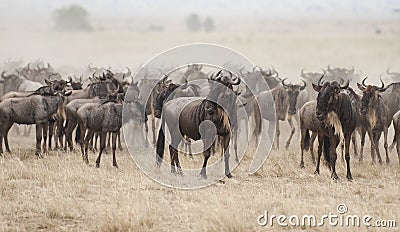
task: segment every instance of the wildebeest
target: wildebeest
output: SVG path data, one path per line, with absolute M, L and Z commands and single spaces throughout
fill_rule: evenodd
M 366 129 L 371 138 L 374 138 L 371 142 L 371 156 L 374 163 L 375 161 L 375 152 L 378 157 L 379 164 L 383 162 L 382 161 L 379 149 L 379 142 L 382 132 L 384 133 L 384 145 L 386 156 L 386 162 L 389 163 L 388 150 L 387 138 L 388 132 L 388 128 L 391 122 L 391 119 L 388 114 L 389 109 L 388 108 L 380 96 L 380 93 L 385 91 L 388 87 L 385 88 L 383 81 L 381 79 L 382 86 L 380 87 L 372 85 L 365 85 L 366 78 L 361 83 L 357 83 L 359 89 L 364 92 L 361 101 L 361 108 L 360 110 L 361 114 L 366 116 Z M 361 153 L 361 155 L 360 160 L 364 159 L 363 158 Z
M 344 86 L 342 86 L 336 81 L 326 82 L 321 86 L 322 75 L 317 85 L 313 84 L 313 88 L 318 92 L 316 111 L 316 116 L 320 123 L 319 125 L 318 140 L 320 144 L 318 150 L 318 158 L 315 173 L 319 175 L 320 158 L 322 153 L 322 149 L 321 143 L 323 143 L 325 157 L 329 162 L 331 170 L 331 179 L 338 179 L 336 172 L 336 162 L 337 156 L 336 149 L 341 140 L 344 139 L 345 157 L 347 169 L 347 174 L 346 176 L 348 180 L 352 180 L 352 177 L 350 167 L 350 157 L 349 150 L 350 140 L 357 123 L 355 110 L 352 106 L 350 97 L 345 93 L 342 90 L 347 88 L 349 84 L 348 80 Z
M 113 98 L 108 101 L 101 103 L 88 103 L 79 108 L 76 113 L 81 132 L 81 146 L 82 156 L 85 162 L 88 163 L 88 145 L 89 141 L 93 138 L 94 133 L 100 133 L 100 148 L 98 157 L 96 160 L 96 167 L 99 167 L 102 153 L 105 148 L 106 144 L 106 137 L 108 132 L 111 132 L 112 136 L 112 144 L 113 162 L 113 166 L 118 168 L 115 155 L 117 135 L 122 125 L 122 104 L 117 100 L 119 100 L 117 96 L 118 90 L 113 90 L 110 94 Z
M 181 83 L 184 83 L 196 80 L 202 79 L 206 79 L 208 78 L 206 74 L 203 72 L 202 71 L 203 65 L 199 64 L 190 64 L 187 66 L 187 70 L 184 73 L 182 78 Z
M 14 74 L 8 74 L 7 76 L 5 71 L 1 72 L 1 76 L 4 80 L 3 87 L 3 93 L 7 93 L 13 91 L 21 92 L 30 91 L 34 91 L 43 86 L 42 84 L 34 81 L 28 80 L 26 77 Z
M 316 111 L 317 101 L 313 100 L 308 102 L 302 106 L 299 113 L 300 119 L 300 131 L 301 137 L 300 141 L 301 155 L 300 167 L 304 169 L 304 150 L 310 150 L 311 155 L 313 163 L 315 163 L 314 149 L 313 145 L 319 130 L 319 125 L 320 123 L 316 115 Z M 310 131 L 313 133 L 310 139 Z
M 164 149 L 166 124 L 171 135 L 171 142 L 169 148 L 171 159 L 171 173 L 183 174 L 180 166 L 177 148 L 182 139 L 182 135 L 194 140 L 198 140 L 203 139 L 204 147 L 204 160 L 202 169 L 200 174 L 203 178 L 207 178 L 206 171 L 207 162 L 211 154 L 211 149 L 208 145 L 212 144 L 214 139 L 209 130 L 201 131 L 200 125 L 203 121 L 208 120 L 212 122 L 215 126 L 217 135 L 222 137 L 222 147 L 224 152 L 225 176 L 232 177 L 229 167 L 229 144 L 231 136 L 232 127 L 236 120 L 228 117 L 236 113 L 236 94 L 220 80 L 224 78 L 220 71 L 214 81 L 210 80 L 210 92 L 206 99 L 195 97 L 176 98 L 165 103 L 163 108 L 162 125 L 160 129 L 157 144 L 157 153 L 156 157 L 157 165 L 160 166 L 163 158 Z M 230 85 L 237 85 L 241 82 L 239 78 L 237 80 L 230 82 Z
M 35 154 L 39 156 L 41 153 L 41 146 L 42 134 L 46 141 L 47 135 L 48 122 L 59 112 L 63 113 L 63 106 L 64 96 L 68 96 L 70 93 L 63 93 L 50 91 L 48 94 L 33 94 L 25 98 L 10 98 L 5 100 L 0 103 L 0 141 L 4 140 L 7 152 L 11 152 L 8 145 L 7 135 L 9 130 L 14 123 L 23 124 L 36 124 L 36 149 Z M 46 151 L 46 142 L 45 140 L 42 148 Z M 2 145 L 0 148 L 0 153 L 2 153 Z
M 393 144 L 396 144 L 396 148 L 399 160 L 399 165 L 400 163 L 400 111 L 399 111 L 393 116 L 393 120 L 394 132 L 395 132 L 393 140 Z

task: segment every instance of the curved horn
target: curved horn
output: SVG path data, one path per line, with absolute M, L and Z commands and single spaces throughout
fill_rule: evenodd
M 70 76 L 69 75 L 67 83 L 72 83 L 72 77 Z
M 326 74 L 327 71 L 325 69 L 321 68 L 323 72 L 323 74 Z
M 301 76 L 305 76 L 306 74 L 304 72 L 304 67 L 301 71 Z
M 321 76 L 318 81 L 318 86 L 321 86 L 322 83 L 321 82 L 324 76 L 324 74 L 322 75 Z
M 351 69 L 348 70 L 348 71 L 353 73 L 355 70 L 354 66 L 350 65 Z
M 27 69 L 30 70 L 32 69 L 30 67 L 31 63 L 30 61 L 27 65 Z
M 47 69 L 53 68 L 52 67 L 48 61 L 47 63 Z
M 241 79 L 238 77 L 236 77 L 234 81 L 231 81 L 231 84 L 234 85 L 239 85 L 241 83 Z M 231 76 L 232 78 L 232 74 L 230 71 Z
M 88 69 L 93 70 L 94 68 L 93 66 L 92 68 L 92 63 L 88 64 Z
M 328 68 L 327 70 L 329 71 L 332 71 L 331 66 L 330 68 L 331 65 L 329 63 Z
M 365 77 L 362 81 L 362 82 L 363 87 L 367 87 L 366 86 L 365 82 L 368 77 Z
M 48 77 L 48 78 L 51 82 L 51 77 L 53 76 L 57 76 L 57 73 L 51 73 Z
M 203 67 L 202 63 L 201 65 L 198 65 L 198 70 L 200 71 Z
M 132 73 L 131 72 L 130 68 L 128 66 L 124 66 L 127 68 L 128 72 L 126 74 L 127 77 L 131 76 Z
M 9 76 L 5 76 L 6 71 L 4 71 L 1 73 L 1 77 L 4 79 L 8 77 Z
M 381 88 L 380 86 L 379 90 L 383 90 L 385 86 L 383 81 L 382 80 L 381 78 L 380 80 L 381 84 Z
M 390 72 L 390 68 L 392 67 L 389 67 L 386 71 L 387 74 L 390 75 L 396 75 L 396 73 L 394 72 Z
M 300 80 L 303 82 L 303 86 L 300 87 L 300 90 L 304 90 L 305 89 L 307 85 L 305 81 L 304 80 Z
M 285 85 L 285 80 L 288 78 L 284 78 L 281 82 L 283 86 L 288 87 L 286 83 Z
M 239 73 L 240 71 L 241 76 L 245 76 L 245 75 L 242 71 L 244 68 L 245 70 L 245 67 L 241 67 L 243 68 L 240 68 Z

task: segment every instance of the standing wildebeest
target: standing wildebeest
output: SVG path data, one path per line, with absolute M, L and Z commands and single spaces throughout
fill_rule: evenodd
M 105 148 L 106 142 L 106 137 L 108 132 L 111 132 L 112 136 L 112 144 L 113 162 L 113 166 L 118 168 L 115 155 L 116 145 L 116 141 L 117 135 L 122 125 L 122 104 L 118 102 L 118 95 L 117 97 L 118 90 L 114 90 L 116 91 L 111 91 L 111 95 L 112 99 L 103 103 L 89 103 L 84 105 L 78 109 L 76 113 L 82 136 L 81 141 L 81 146 L 82 156 L 85 162 L 88 164 L 88 145 L 89 141 L 93 138 L 94 133 L 100 133 L 100 149 L 98 157 L 96 160 L 96 167 L 99 167 L 102 153 Z
M 382 132 L 384 133 L 384 145 L 386 156 L 386 162 L 389 163 L 388 151 L 387 136 L 388 132 L 388 128 L 391 122 L 391 118 L 389 118 L 388 113 L 389 110 L 381 98 L 380 93 L 385 91 L 388 87 L 385 88 L 383 81 L 381 79 L 382 86 L 380 87 L 375 86 L 371 85 L 365 85 L 366 78 L 361 82 L 363 84 L 357 83 L 359 89 L 364 92 L 361 101 L 361 108 L 360 110 L 361 114 L 366 116 L 366 129 L 371 139 L 371 156 L 374 163 L 375 161 L 375 153 L 377 154 L 379 163 L 383 163 L 382 162 L 379 149 L 379 142 Z M 361 153 L 360 160 L 364 159 L 363 158 Z
M 400 111 L 398 111 L 393 117 L 393 124 L 395 133 L 394 136 L 393 140 L 393 144 L 396 144 L 396 148 L 399 160 L 399 165 L 400 163 Z
M 347 174 L 346 176 L 348 180 L 352 180 L 352 177 L 350 169 L 350 157 L 349 150 L 350 140 L 357 123 L 356 120 L 356 112 L 352 105 L 350 97 L 341 90 L 348 88 L 349 82 L 346 82 L 345 86 L 342 86 L 336 81 L 327 82 L 321 85 L 322 76 L 318 82 L 318 85 L 313 84 L 313 88 L 318 92 L 316 111 L 316 117 L 320 122 L 319 126 L 318 139 L 319 142 L 317 163 L 315 173 L 319 174 L 320 159 L 322 152 L 322 145 L 323 143 L 326 160 L 329 160 L 331 171 L 331 179 L 338 179 L 336 172 L 336 162 L 337 156 L 336 149 L 341 140 L 344 139 L 345 147 L 345 156 L 347 167 Z
M 10 98 L 5 100 L 0 103 L 0 141 L 2 141 L 4 136 L 4 142 L 6 146 L 6 150 L 10 152 L 8 144 L 7 135 L 9 130 L 14 123 L 23 124 L 36 124 L 36 148 L 35 155 L 41 155 L 41 148 L 42 132 L 45 140 L 47 137 L 47 130 L 49 121 L 59 112 L 61 113 L 64 111 L 63 106 L 64 96 L 66 96 L 70 93 L 64 94 L 57 92 L 50 91 L 50 92 L 44 95 L 36 94 L 35 93 L 25 98 Z M 46 142 L 42 145 L 45 152 L 46 150 Z M 0 146 L 0 153 L 2 153 L 2 146 Z
M 236 122 L 235 118 L 228 117 L 236 114 L 236 93 L 230 88 L 225 85 L 221 80 L 226 78 L 226 76 L 220 76 L 221 70 L 217 75 L 216 81 L 210 81 L 210 92 L 206 99 L 195 97 L 176 98 L 171 100 L 164 104 L 163 110 L 162 125 L 160 129 L 157 144 L 157 156 L 156 154 L 157 165 L 160 166 L 162 161 L 164 151 L 165 137 L 164 129 L 166 131 L 165 122 L 171 135 L 171 142 L 169 148 L 171 159 L 171 173 L 183 174 L 180 166 L 177 148 L 182 139 L 182 135 L 194 140 L 198 140 L 203 139 L 205 149 L 203 166 L 200 174 L 203 178 L 207 178 L 206 171 L 207 162 L 211 154 L 211 148 L 207 146 L 213 143 L 213 136 L 209 134 L 211 131 L 202 131 L 200 125 L 203 121 L 208 120 L 212 122 L 215 126 L 217 135 L 222 137 L 222 145 L 224 153 L 225 175 L 232 178 L 229 167 L 229 145 L 232 128 Z M 235 81 L 231 81 L 230 85 L 237 85 L 241 82 L 239 78 Z

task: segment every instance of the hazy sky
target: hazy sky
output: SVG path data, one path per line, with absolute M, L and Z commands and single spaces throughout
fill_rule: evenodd
M 133 1 L 125 0 L 88 0 L 84 1 L 68 0 L 37 0 L 33 1 L 19 0 L 0 0 L 0 12 L 7 15 L 24 14 L 22 15 L 32 14 L 38 16 L 49 16 L 52 10 L 66 5 L 79 3 L 88 9 L 89 12 L 95 17 L 155 17 L 159 16 L 166 17 L 180 17 L 191 12 L 197 12 L 203 14 L 208 14 L 214 17 L 275 17 L 290 18 L 299 16 L 304 17 L 313 17 L 317 16 L 322 17 L 369 17 L 373 18 L 396 17 L 400 13 L 394 13 L 393 9 L 400 9 L 400 1 L 396 0 L 287 0 L 237 0 L 233 1 L 229 0 L 203 0 L 199 1 L 195 0 L 137 0 Z

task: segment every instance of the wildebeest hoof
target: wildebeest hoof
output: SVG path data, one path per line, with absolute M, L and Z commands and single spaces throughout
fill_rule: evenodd
M 200 174 L 203 179 L 207 179 L 207 177 L 206 173 L 201 172 Z
M 320 171 L 319 170 L 315 170 L 314 173 L 315 175 L 319 175 L 320 173 Z
M 333 180 L 338 180 L 339 178 L 336 173 L 333 173 L 331 177 Z
M 390 163 L 390 159 L 388 157 L 386 160 L 386 164 L 389 164 Z
M 300 168 L 303 169 L 305 168 L 304 164 L 300 164 Z
M 183 169 L 178 168 L 177 174 L 181 176 L 184 176 L 184 174 L 182 170 Z
M 100 164 L 96 162 L 96 168 L 99 168 Z
M 231 173 L 229 173 L 225 175 L 229 178 L 232 178 L 233 177 Z
M 117 163 L 115 163 L 112 165 L 116 168 L 120 168 L 119 167 Z
M 353 179 L 351 175 L 346 177 L 348 178 L 347 179 L 348 181 L 352 181 Z

